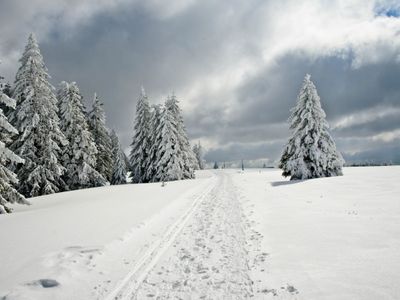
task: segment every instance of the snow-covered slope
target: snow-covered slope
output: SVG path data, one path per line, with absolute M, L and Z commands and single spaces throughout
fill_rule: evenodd
M 170 182 L 164 188 L 159 184 L 128 185 L 98 188 L 34 198 L 31 206 L 15 206 L 15 213 L 0 216 L 0 298 L 11 299 L 147 299 L 165 298 L 242 299 L 253 295 L 253 299 L 399 299 L 400 293 L 398 271 L 400 267 L 400 187 L 398 183 L 400 167 L 372 167 L 368 168 L 344 168 L 345 176 L 294 182 L 283 180 L 279 170 L 223 170 L 198 172 L 196 180 Z
M 199 179 L 167 183 L 163 188 L 160 183 L 111 186 L 49 195 L 30 199 L 31 206 L 16 205 L 14 213 L 0 216 L 0 298 L 11 290 L 10 298 L 35 299 L 88 299 L 97 283 L 103 284 L 103 281 L 118 280 L 129 270 L 129 263 L 124 263 L 139 253 L 174 220 L 191 206 L 194 198 L 210 185 L 216 178 L 209 172 L 204 170 Z M 55 279 L 61 284 L 55 289 L 42 289 L 39 279 Z
M 287 291 L 298 299 L 400 299 L 400 205 L 400 166 L 376 167 L 344 168 L 344 176 L 293 182 L 283 181 L 279 171 L 264 172 L 248 171 L 240 176 L 234 176 L 236 185 L 240 186 L 246 212 L 254 222 L 254 230 L 262 235 L 259 247 L 267 254 L 262 286 L 270 296 L 275 293 L 283 299 L 289 298 Z

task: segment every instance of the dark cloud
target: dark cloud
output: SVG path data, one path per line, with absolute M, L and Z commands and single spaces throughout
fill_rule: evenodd
M 305 73 L 311 73 L 330 123 L 334 125 L 347 115 L 355 115 L 366 110 L 400 108 L 400 65 L 396 57 L 399 51 L 392 51 L 387 55 L 382 51 L 364 54 L 373 62 L 354 68 L 355 55 L 360 55 L 360 47 L 353 51 L 350 45 L 343 51 L 326 51 L 324 46 L 311 45 L 304 51 L 294 42 L 288 49 L 276 43 L 292 34 L 283 30 L 276 33 L 275 22 L 287 11 L 274 2 L 255 0 L 243 1 L 220 1 L 206 0 L 189 2 L 184 8 L 168 14 L 152 2 L 120 1 L 122 5 L 112 5 L 102 0 L 103 8 L 87 16 L 80 10 L 79 1 L 74 2 L 82 17 L 76 19 L 76 25 L 69 21 L 76 11 L 64 12 L 69 6 L 57 6 L 52 2 L 50 11 L 39 13 L 32 9 L 22 10 L 22 1 L 6 1 L 0 4 L 0 40 L 10 41 L 0 47 L 0 51 L 10 56 L 17 50 L 22 51 L 24 41 L 20 36 L 35 28 L 38 32 L 42 52 L 55 85 L 64 80 L 78 82 L 88 107 L 95 91 L 105 103 L 109 126 L 117 131 L 125 149 L 130 144 L 135 106 L 141 84 L 145 86 L 152 102 L 158 103 L 174 90 L 181 100 L 189 136 L 203 141 L 209 150 L 206 157 L 209 161 L 222 161 L 263 159 L 272 162 L 277 159 L 289 134 L 287 120 L 290 108 L 294 106 Z M 398 157 L 393 154 L 399 139 L 390 139 L 383 144 L 373 136 L 400 129 L 399 114 L 391 114 L 351 123 L 331 130 L 340 150 L 346 154 L 347 159 L 354 160 L 370 157 L 395 161 Z M 268 48 L 283 49 L 268 61 Z M 218 75 L 224 76 L 217 89 L 213 87 L 213 78 L 219 79 Z M 235 73 L 244 71 L 238 83 L 233 81 Z M 16 68 L 5 74 L 11 79 Z M 37 0 L 45 9 L 47 0 Z M 177 4 L 172 0 L 167 8 Z M 3 7 L 14 17 L 8 16 Z M 336 5 L 330 3 L 332 11 Z M 374 59 L 382 56 L 386 59 Z
M 377 106 L 386 107 L 400 108 L 400 86 L 396 82 L 396 78 L 400 78 L 400 65 L 396 63 L 385 63 L 366 66 L 354 70 L 347 59 L 328 57 L 315 60 L 309 60 L 297 55 L 282 57 L 273 69 L 266 69 L 242 84 L 237 91 L 238 104 L 220 138 L 221 141 L 252 142 L 273 140 L 288 136 L 288 125 L 285 123 L 290 114 L 289 110 L 295 105 L 298 92 L 305 73 L 311 73 L 321 98 L 322 105 L 327 115 L 328 121 L 334 124 L 334 120 L 349 114 L 356 114 L 364 110 L 371 109 Z M 332 131 L 333 136 L 337 138 L 345 137 L 366 138 L 383 132 L 400 129 L 400 115 L 397 113 L 388 117 L 384 116 L 373 120 Z M 276 158 L 276 152 L 261 152 L 256 154 L 252 152 L 254 156 Z M 368 140 L 366 147 L 360 149 L 373 148 L 381 142 Z M 382 157 L 384 161 L 386 152 L 382 150 Z M 346 152 L 346 147 L 342 147 L 341 151 Z M 260 152 L 266 150 L 259 147 Z M 353 160 L 353 155 L 348 157 Z M 378 149 L 374 153 L 379 153 Z M 232 158 L 237 156 L 232 154 Z

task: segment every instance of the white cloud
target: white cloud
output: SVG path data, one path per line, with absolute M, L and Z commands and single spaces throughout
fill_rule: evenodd
M 381 119 L 392 116 L 400 115 L 400 107 L 391 107 L 378 106 L 371 108 L 351 114 L 343 116 L 331 123 L 331 129 L 342 129 L 349 128 L 356 125 L 361 125 L 369 123 L 379 119 Z
M 224 107 L 232 107 L 241 99 L 235 99 L 234 90 L 243 81 L 246 76 L 255 75 L 259 72 L 273 66 L 278 59 L 288 54 L 297 54 L 313 60 L 323 57 L 335 56 L 350 59 L 353 68 L 359 68 L 364 65 L 380 63 L 386 61 L 395 61 L 400 59 L 400 18 L 392 18 L 384 16 L 376 16 L 376 8 L 378 4 L 383 7 L 392 4 L 386 1 L 356 0 L 318 1 L 314 0 L 294 1 L 275 1 L 267 2 L 256 8 L 257 12 L 252 16 L 258 20 L 252 23 L 248 31 L 243 32 L 243 36 L 236 37 L 235 44 L 239 40 L 243 43 L 250 43 L 255 44 L 262 56 L 247 55 L 237 50 L 241 45 L 229 48 L 219 62 L 221 67 L 209 73 L 207 77 L 196 79 L 191 86 L 187 86 L 183 96 L 195 103 L 201 99 L 205 90 L 211 98 L 223 98 Z M 241 10 L 233 13 L 235 19 L 241 19 Z M 230 110 L 226 108 L 225 113 L 229 114 Z M 227 40 L 226 43 L 234 42 Z
M 391 142 L 396 140 L 400 140 L 400 129 L 397 129 L 395 130 L 383 132 L 380 133 L 371 137 L 372 140 L 376 142 Z

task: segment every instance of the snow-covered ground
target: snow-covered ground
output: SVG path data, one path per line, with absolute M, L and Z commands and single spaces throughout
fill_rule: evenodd
M 0 216 L 0 298 L 11 299 L 145 299 L 241 299 L 251 297 L 257 299 L 400 299 L 400 261 L 400 167 L 372 167 L 368 168 L 345 168 L 345 176 L 293 182 L 282 179 L 279 170 L 223 170 L 198 172 L 198 179 L 168 183 L 164 188 L 159 184 L 125 185 L 84 190 L 34 198 L 31 206 L 15 206 L 15 213 Z

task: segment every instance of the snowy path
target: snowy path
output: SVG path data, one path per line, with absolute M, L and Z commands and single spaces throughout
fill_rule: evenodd
M 246 240 L 241 206 L 229 174 L 219 171 L 216 183 L 206 190 L 194 203 L 191 209 L 182 216 L 168 231 L 162 241 L 154 243 L 150 250 L 140 259 L 132 271 L 109 295 L 107 299 L 200 299 L 222 299 L 227 296 L 231 299 L 241 299 L 250 297 L 252 293 L 252 282 L 249 276 L 249 269 L 247 252 L 245 248 Z

